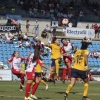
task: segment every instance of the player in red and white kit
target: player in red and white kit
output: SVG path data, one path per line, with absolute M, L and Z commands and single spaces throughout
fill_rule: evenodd
M 26 75 L 27 81 L 25 92 L 25 100 L 31 100 L 31 98 L 29 96 L 31 88 L 32 83 L 35 77 L 35 73 L 34 69 L 35 71 L 36 61 L 34 62 L 32 62 L 33 56 L 34 58 L 34 54 L 35 53 L 31 54 L 28 60 L 26 71 Z
M 19 57 L 19 52 L 15 51 L 13 54 L 13 55 L 8 61 L 9 64 L 11 64 L 12 72 L 13 74 L 17 76 L 17 77 L 21 79 L 20 82 L 20 91 L 23 91 L 24 84 L 24 80 L 25 72 L 21 70 L 21 66 L 20 65 L 22 61 L 28 59 L 26 58 Z
M 61 39 L 61 41 L 63 44 L 62 48 L 61 51 L 62 49 L 62 54 L 65 65 L 66 65 L 64 69 L 63 68 L 62 77 L 63 83 L 65 80 L 66 75 L 68 72 L 69 78 L 71 76 L 71 72 L 72 66 L 71 67 L 72 61 L 72 44 L 68 41 L 65 40 L 67 39 Z
M 31 100 L 33 99 L 31 98 L 36 99 L 38 98 L 34 95 L 39 85 L 40 81 L 39 78 L 40 80 L 41 76 L 38 78 L 36 75 L 36 68 L 37 70 L 36 66 L 39 65 L 41 66 L 39 67 L 40 69 L 42 65 L 42 67 L 49 69 L 50 71 L 51 69 L 47 67 L 46 66 L 41 60 L 40 57 L 40 46 L 35 46 L 35 50 L 33 55 L 32 53 L 31 56 L 29 58 L 27 67 L 26 72 L 27 80 L 26 89 L 25 96 L 25 100 Z M 31 85 L 32 85 L 33 79 L 35 82 L 35 83 L 32 88 L 31 95 L 30 97 L 29 97 Z M 41 75 L 41 74 L 42 73 L 38 74 Z

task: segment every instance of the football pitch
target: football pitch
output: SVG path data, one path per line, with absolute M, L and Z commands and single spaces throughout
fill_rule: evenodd
M 67 82 L 64 84 L 61 82 L 57 82 L 56 86 L 54 86 L 52 82 L 48 82 L 49 86 L 49 90 L 46 91 L 45 88 L 45 86 L 41 83 L 38 89 L 35 94 L 39 99 L 37 100 L 64 100 L 64 93 L 66 89 L 67 85 L 68 87 L 69 82 Z M 23 92 L 24 91 L 19 91 L 19 82 L 1 82 L 0 80 L 0 100 L 24 100 L 24 97 L 25 91 Z M 88 95 L 91 100 L 100 100 L 100 82 L 90 82 L 89 89 L 89 93 Z M 73 89 L 71 91 L 69 95 L 69 96 L 68 100 L 82 100 L 83 88 L 83 83 L 81 83 L 77 82 Z

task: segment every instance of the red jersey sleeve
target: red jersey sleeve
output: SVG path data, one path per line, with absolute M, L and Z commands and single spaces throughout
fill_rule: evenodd
M 38 58 L 37 63 L 41 66 L 45 63 L 39 59 Z
M 64 46 L 62 46 L 61 49 L 61 53 L 64 54 L 65 53 L 64 49 Z
M 21 57 L 21 59 L 20 57 L 21 61 L 26 60 L 26 59 Z
M 8 61 L 8 62 L 12 62 L 13 61 L 13 57 L 11 57 Z

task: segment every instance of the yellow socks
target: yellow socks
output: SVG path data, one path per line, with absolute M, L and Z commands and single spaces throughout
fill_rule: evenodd
M 59 74 L 59 60 L 57 60 L 59 59 L 55 60 L 56 68 L 56 73 L 58 77 Z
M 69 84 L 67 88 L 66 92 L 68 95 L 73 86 L 71 85 L 73 84 Z
M 41 84 L 42 82 L 45 86 L 49 85 L 43 80 L 41 80 Z
M 84 91 L 83 96 L 87 96 L 88 92 L 88 88 L 89 84 L 87 83 L 85 83 L 84 86 Z

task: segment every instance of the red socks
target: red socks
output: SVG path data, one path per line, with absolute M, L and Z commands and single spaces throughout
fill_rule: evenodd
M 22 74 L 20 78 L 21 80 L 20 82 L 23 86 L 24 84 L 24 76 L 26 75 Z M 20 84 L 20 89 L 22 89 L 22 86 Z
M 68 69 L 64 68 L 62 74 L 62 79 L 65 80 L 67 70 Z
M 52 79 L 52 73 L 49 78 Z
M 27 83 L 26 85 L 25 96 L 27 99 L 29 96 L 30 91 L 31 83 Z
M 70 76 L 71 78 L 72 68 L 68 68 L 68 76 Z
M 39 85 L 39 81 L 37 84 L 36 82 L 32 88 L 32 93 L 30 94 L 34 95 Z

